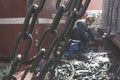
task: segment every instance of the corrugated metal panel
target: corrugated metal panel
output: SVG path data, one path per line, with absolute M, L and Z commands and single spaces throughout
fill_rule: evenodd
M 102 21 L 103 25 L 103 29 L 106 31 L 103 31 L 109 33 L 107 34 L 112 34 L 113 35 L 114 33 L 114 37 L 111 38 L 111 39 L 119 48 L 120 44 L 119 45 L 120 41 L 120 34 L 119 36 L 120 32 L 120 25 L 119 27 L 120 23 L 120 7 L 119 3 L 120 5 L 120 0 L 104 0 L 103 5 L 103 16 L 102 14 L 103 18 Z

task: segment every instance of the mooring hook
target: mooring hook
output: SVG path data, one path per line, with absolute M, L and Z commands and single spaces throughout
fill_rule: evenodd
M 27 40 L 27 45 L 25 50 L 23 54 L 23 57 L 22 57 L 24 60 L 27 56 L 31 46 L 32 42 L 32 38 L 31 34 L 27 33 L 23 34 L 24 33 L 20 33 L 17 38 L 14 50 L 13 51 L 13 57 L 14 59 L 16 55 L 19 48 L 19 47 L 21 40 Z
M 66 4 L 61 4 L 62 1 L 61 0 L 57 0 L 56 5 L 56 9 L 58 10 L 61 5 L 64 5 L 65 7 L 64 12 L 67 12 L 69 9 L 71 5 L 73 0 L 68 0 L 70 1 Z
M 58 34 L 56 30 L 52 31 L 51 32 L 50 28 L 47 28 L 43 33 L 38 43 L 38 47 L 37 45 L 38 50 L 42 48 L 41 47 L 47 35 L 51 34 L 52 36 L 53 34 L 53 38 L 52 38 L 53 40 L 56 35 L 57 37 L 57 33 Z

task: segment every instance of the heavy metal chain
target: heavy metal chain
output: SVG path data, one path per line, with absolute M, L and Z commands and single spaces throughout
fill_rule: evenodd
M 70 7 L 70 6 L 72 2 L 72 0 L 70 0 L 68 4 L 66 6 L 60 3 L 63 2 L 61 0 L 57 0 L 56 5 L 57 12 L 53 20 L 51 25 L 50 26 L 50 27 L 45 30 L 40 38 L 38 45 L 38 50 L 39 50 L 38 54 L 35 59 L 30 69 L 30 72 L 34 72 L 36 68 L 39 63 L 39 62 L 42 58 L 43 54 L 47 52 L 46 51 L 42 49 L 42 45 L 45 41 L 47 35 L 52 35 L 52 40 L 51 41 L 52 43 L 54 39 L 57 35 L 58 36 L 57 30 L 56 30 L 60 21 L 61 18 L 65 12 L 67 12 Z M 24 75 L 26 75 L 27 71 L 26 71 Z M 24 79 L 25 76 L 21 77 Z M 48 50 L 49 48 L 49 47 L 51 44 L 48 46 Z
M 51 26 L 44 31 L 41 38 L 40 39 L 38 45 L 38 50 L 41 48 L 43 43 L 44 43 L 45 39 L 45 37 L 49 34 L 50 35 L 51 34 L 53 36 L 51 41 L 53 41 L 53 40 L 58 34 L 56 30 L 60 21 L 61 17 L 62 17 L 63 13 L 67 12 L 71 4 L 72 0 L 70 0 L 68 4 L 66 6 L 62 4 L 60 4 L 61 2 L 61 0 L 57 0 L 56 5 L 57 12 L 51 25 Z
M 82 8 L 81 9 L 77 6 L 77 8 L 75 4 L 79 1 L 80 3 L 81 4 L 77 4 L 80 6 L 82 5 L 79 5 L 82 4 L 82 0 L 76 0 L 72 0 L 72 3 L 69 9 L 71 9 L 69 11 L 69 15 L 67 19 L 64 27 L 60 34 L 56 36 L 55 37 L 52 41 L 50 45 L 46 51 L 46 55 L 47 63 L 46 64 L 41 71 L 41 72 L 38 78 L 36 79 L 39 80 L 39 79 L 43 80 L 43 79 L 45 75 L 45 74 L 48 70 L 53 64 L 58 62 L 61 58 L 64 53 L 65 47 L 66 49 L 67 42 L 65 42 L 65 44 L 62 48 L 62 50 L 57 58 L 56 57 L 52 58 L 51 59 L 50 55 L 54 49 L 54 48 L 58 47 L 56 48 L 60 47 L 57 45 L 59 45 L 61 41 L 65 39 L 66 35 L 68 35 L 74 24 L 77 18 L 81 18 L 84 14 L 90 2 L 90 0 L 86 0 L 86 1 Z M 56 54 L 56 52 L 57 51 L 54 51 L 55 53 L 52 54 Z
M 37 78 L 36 80 L 43 80 L 44 77 L 48 70 L 51 66 L 56 64 L 60 60 L 66 49 L 69 39 L 68 35 L 73 27 L 74 24 L 77 18 L 81 18 L 84 14 L 90 2 L 90 0 L 86 0 L 83 6 L 82 4 L 83 0 L 69 0 L 68 4 L 65 6 L 66 5 L 61 5 L 62 0 L 57 0 L 56 6 L 57 10 L 57 12 L 51 25 L 51 26 L 44 31 L 39 41 L 38 46 L 38 51 L 39 51 L 35 58 L 34 62 L 33 63 L 25 72 L 22 78 L 22 80 L 23 80 L 30 68 L 30 72 L 34 72 L 37 66 L 41 60 L 44 54 L 45 54 L 46 63 L 42 70 L 41 70 L 40 74 Z M 32 43 L 32 34 L 37 18 L 39 13 L 43 8 L 44 4 L 46 0 L 41 0 L 39 4 L 40 5 L 34 4 L 34 0 L 29 0 L 27 13 L 25 19 L 22 30 L 19 34 L 16 40 L 16 43 L 13 52 L 13 64 L 12 66 L 9 74 L 2 79 L 5 80 L 17 80 L 16 77 L 13 76 L 19 64 L 19 63 L 24 62 L 27 58 L 29 54 L 29 51 L 31 47 Z M 57 30 L 56 30 L 61 19 L 61 18 L 65 12 L 68 12 L 68 17 L 63 28 L 60 33 L 59 35 L 57 32 Z M 26 40 L 27 42 L 27 43 L 24 50 L 23 54 L 24 55 L 19 57 L 18 54 L 18 50 L 22 40 Z M 45 41 L 45 39 L 48 34 L 51 35 L 52 35 L 52 40 L 50 41 L 50 45 L 48 45 L 47 49 L 42 49 L 42 46 Z M 51 53 L 54 55 L 56 55 L 59 46 L 60 47 L 60 42 L 65 42 L 64 46 L 63 44 L 61 50 L 57 57 L 50 57 Z M 82 9 L 81 7 L 82 5 Z
M 15 57 L 17 53 L 18 55 L 17 51 L 19 48 L 19 46 L 22 40 L 27 40 L 27 44 L 23 53 L 22 61 L 23 59 L 24 61 L 26 57 L 27 58 L 29 52 L 32 42 L 32 32 L 34 28 L 37 18 L 39 13 L 42 9 L 44 5 L 45 1 L 46 0 L 41 0 L 40 3 L 40 5 L 33 4 L 29 4 L 29 8 L 28 8 L 26 16 L 24 22 L 22 32 L 20 32 L 17 38 L 15 46 L 13 52 L 13 56 Z M 31 22 L 30 24 L 30 20 L 32 18 Z M 30 1 L 31 3 L 31 0 Z M 32 1 L 33 3 L 33 0 Z
M 22 30 L 17 37 L 15 46 L 13 52 L 13 59 L 11 69 L 8 75 L 3 77 L 3 80 L 9 80 L 7 79 L 12 80 L 17 80 L 15 76 L 13 76 L 15 72 L 18 67 L 19 63 L 21 63 L 25 61 L 27 59 L 29 51 L 31 47 L 32 43 L 32 32 L 34 28 L 38 15 L 41 11 L 43 8 L 44 4 L 46 0 L 41 0 L 39 4 L 40 5 L 34 4 L 33 5 L 33 0 L 29 0 L 27 13 L 25 18 Z M 18 50 L 20 47 L 20 45 L 23 40 L 26 40 L 27 42 L 27 43 L 24 50 L 23 55 L 22 57 L 19 53 L 18 55 Z M 30 21 L 31 19 L 31 23 Z

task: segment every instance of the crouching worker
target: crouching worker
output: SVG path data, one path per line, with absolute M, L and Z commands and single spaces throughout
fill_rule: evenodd
M 72 31 L 71 32 L 70 36 L 72 41 L 71 42 L 71 46 L 70 44 L 69 48 L 67 52 L 67 55 L 76 54 L 80 54 L 85 52 L 86 46 L 89 42 L 90 44 L 93 39 L 94 39 L 94 35 L 91 30 L 92 29 L 89 29 L 87 28 L 85 23 L 80 21 L 81 20 L 77 20 L 75 23 L 75 24 Z

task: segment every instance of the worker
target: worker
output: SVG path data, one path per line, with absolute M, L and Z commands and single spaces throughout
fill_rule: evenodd
M 69 54 L 78 53 L 79 54 L 84 53 L 86 48 L 85 49 L 85 45 L 89 44 L 87 43 L 92 43 L 90 42 L 94 39 L 94 35 L 91 30 L 92 29 L 90 29 L 86 26 L 85 22 L 80 21 L 82 20 L 77 20 L 75 23 L 75 24 L 72 31 L 71 32 L 70 36 L 73 41 L 72 42 L 69 48 L 67 54 L 68 52 L 68 56 Z
M 82 22 L 81 20 L 77 20 L 75 23 L 75 24 L 71 33 L 71 39 L 75 40 L 79 40 L 83 43 L 87 43 L 94 39 L 94 35 L 92 29 L 90 29 L 87 25 L 86 27 L 86 22 Z

